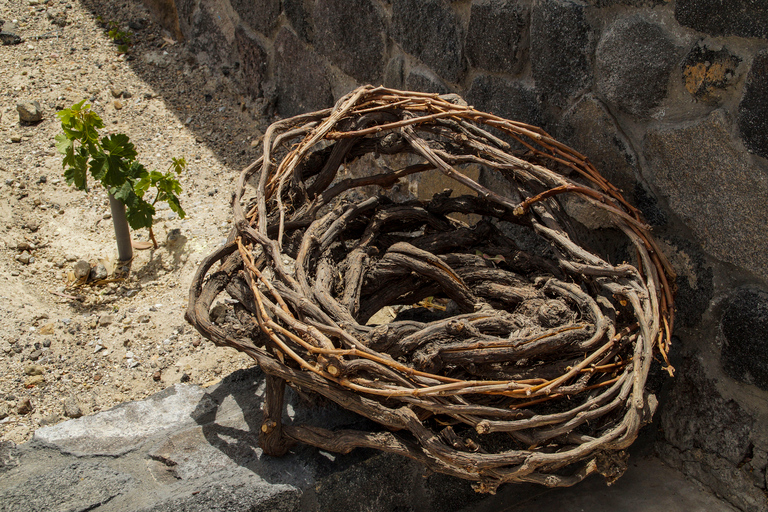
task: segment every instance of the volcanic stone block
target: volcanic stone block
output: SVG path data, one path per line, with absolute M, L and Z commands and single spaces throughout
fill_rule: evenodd
M 187 49 L 193 54 L 197 54 L 197 64 L 205 64 L 215 69 L 224 64 L 228 64 L 232 56 L 235 30 L 237 23 L 237 17 L 231 9 L 221 13 L 217 13 L 212 1 L 200 2 L 196 6 L 190 6 L 191 2 L 180 2 L 178 6 L 180 23 L 185 34 L 189 34 L 189 44 Z
M 467 101 L 476 108 L 499 116 L 537 126 L 542 126 L 543 120 L 541 106 L 534 88 L 524 83 L 517 81 L 509 81 L 505 79 L 488 75 L 479 75 L 473 81 L 467 93 Z
M 701 365 L 697 360 L 691 358 L 686 360 L 677 369 L 675 381 L 666 403 L 662 409 L 661 421 L 665 437 L 671 444 L 680 450 L 702 449 L 708 452 L 719 455 L 734 464 L 740 463 L 747 454 L 750 442 L 750 434 L 754 419 L 733 400 L 727 400 L 721 396 L 713 382 L 707 378 Z
M 768 292 L 750 288 L 743 288 L 736 291 L 729 301 L 724 311 L 721 321 L 721 327 L 725 342 L 722 347 L 722 363 L 724 368 L 730 376 L 737 380 L 758 386 L 764 390 L 768 390 Z
M 377 4 L 371 0 L 319 0 L 314 8 L 315 29 L 315 48 L 343 71 L 358 80 L 378 85 L 384 62 L 386 47 L 384 17 Z
M 231 5 L 243 21 L 244 21 L 251 27 L 266 35 L 270 35 L 275 28 L 281 11 L 280 6 L 280 0 L 231 0 Z
M 747 79 L 744 94 L 738 108 L 738 124 L 741 136 L 748 150 L 763 157 L 768 159 L 768 51 L 763 51 L 756 56 Z
M 257 38 L 245 31 L 242 27 L 238 27 L 235 33 L 235 42 L 244 77 L 244 85 L 245 89 L 251 96 L 256 97 L 262 96 L 262 83 L 266 77 L 268 62 L 268 56 L 266 51 Z
M 311 22 L 311 3 L 307 0 L 283 0 L 282 3 L 285 14 L 289 22 L 299 37 L 306 42 L 310 42 L 313 36 L 313 32 Z
M 666 96 L 670 75 L 681 57 L 682 48 L 678 47 L 662 27 L 639 16 L 634 16 L 617 21 L 608 28 L 598 43 L 596 50 L 597 69 L 599 74 L 598 89 L 608 100 L 627 113 L 639 116 L 649 116 Z
M 384 86 L 397 89 L 402 89 L 404 82 L 404 72 L 405 60 L 402 54 L 397 54 L 392 57 L 386 65 L 385 69 L 383 82 Z
M 533 77 L 545 103 L 564 104 L 569 98 L 588 86 L 592 79 L 592 73 L 589 60 L 592 50 L 589 34 L 590 29 L 585 16 L 585 9 L 583 5 L 569 0 L 544 0 L 533 5 L 531 17 L 530 38 L 530 52 Z
M 423 66 L 418 66 L 410 70 L 405 80 L 405 88 L 409 90 L 442 94 L 451 92 L 444 82 L 427 68 Z
M 747 153 L 730 137 L 731 129 L 725 113 L 718 109 L 707 118 L 692 125 L 652 130 L 647 133 L 643 145 L 648 170 L 647 177 L 667 200 L 669 205 L 691 229 L 705 251 L 722 260 L 752 271 L 762 278 L 768 278 L 768 254 L 757 240 L 768 240 L 768 183 L 765 178 L 765 171 L 753 165 Z
M 589 158 L 599 172 L 622 191 L 628 198 L 635 190 L 637 158 L 629 143 L 604 105 L 592 94 L 587 94 L 564 113 L 558 133 L 561 140 Z
M 466 41 L 466 51 L 468 59 L 472 66 L 495 72 L 514 73 L 519 70 L 522 63 L 518 56 L 524 44 L 523 37 L 530 16 L 528 10 L 523 8 L 518 2 L 510 0 L 474 0 L 472 4 L 469 24 Z
M 768 37 L 768 3 L 761 0 L 729 0 L 725 3 L 721 0 L 676 0 L 675 5 L 675 17 L 680 24 L 714 36 L 726 36 L 731 35 L 743 37 L 754 37 L 763 38 Z
M 293 32 L 286 28 L 282 28 L 279 33 L 274 43 L 277 71 L 278 109 L 280 114 L 287 117 L 328 107 L 333 104 L 332 90 L 325 66 L 314 52 L 308 50 Z
M 694 327 L 700 322 L 702 314 L 706 311 L 714 294 L 713 269 L 708 263 L 700 247 L 690 240 L 679 236 L 674 236 L 662 241 L 662 250 L 667 256 L 677 275 L 675 283 L 677 287 L 677 293 L 675 297 L 675 325 L 681 325 L 687 327 Z
M 724 47 L 718 50 L 711 49 L 701 40 L 689 53 L 684 60 L 682 68 L 683 72 L 683 83 L 687 91 L 698 100 L 711 104 L 719 104 L 725 92 L 736 80 L 738 67 L 741 62 L 740 58 L 732 54 Z
M 392 10 L 392 30 L 394 39 L 409 53 L 416 57 L 442 77 L 451 82 L 458 82 L 463 76 L 465 69 L 463 49 L 463 30 L 459 19 L 447 0 L 394 0 Z

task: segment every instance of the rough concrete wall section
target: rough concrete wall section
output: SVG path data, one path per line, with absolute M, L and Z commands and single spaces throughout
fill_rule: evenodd
M 466 94 L 467 101 L 477 109 L 485 111 L 504 117 L 517 120 L 537 126 L 543 126 L 542 106 L 539 101 L 537 92 L 531 84 L 514 80 L 510 80 L 490 75 L 478 75 L 472 82 L 470 87 Z
M 175 12 L 193 62 L 212 75 L 211 88 L 222 69 L 261 114 L 276 109 L 282 117 L 327 107 L 357 84 L 370 83 L 437 93 L 458 92 L 477 108 L 543 127 L 588 157 L 644 214 L 678 275 L 677 316 L 673 357 L 689 361 L 703 355 L 706 365 L 678 364 L 677 378 L 665 380 L 668 398 L 659 405 L 663 418 L 659 446 L 667 459 L 744 510 L 768 511 L 765 495 L 768 436 L 768 322 L 768 133 L 768 0 L 143 0 L 162 16 Z M 582 215 L 581 224 L 597 227 L 597 249 L 621 261 L 634 257 L 612 242 L 611 230 Z M 489 187 L 504 187 L 499 177 L 479 169 L 479 179 Z M 519 243 L 534 250 L 550 250 L 522 238 Z

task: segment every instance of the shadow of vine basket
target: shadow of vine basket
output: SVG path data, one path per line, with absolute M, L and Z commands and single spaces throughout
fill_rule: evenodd
M 598 471 L 611 482 L 623 474 L 626 449 L 653 414 L 656 399 L 644 389 L 653 358 L 666 365 L 673 316 L 673 273 L 637 210 L 583 157 L 537 128 L 477 111 L 454 95 L 442 96 L 364 86 L 341 98 L 333 108 L 285 119 L 270 126 L 263 138 L 263 156 L 242 171 L 233 199 L 234 227 L 226 243 L 203 261 L 191 287 L 187 319 L 206 338 L 250 355 L 268 376 L 260 443 L 266 454 L 282 455 L 295 441 L 342 453 L 363 446 L 411 457 L 435 471 L 474 481 L 476 490 L 489 493 L 505 482 L 534 482 L 550 486 L 569 486 Z M 281 422 L 285 383 L 304 392 L 316 393 L 373 421 L 371 430 L 332 430 Z M 576 219 L 593 219 L 625 241 L 625 262 L 615 262 L 586 245 L 591 231 Z M 431 173 L 461 193 L 449 189 L 421 199 L 407 191 Z M 210 311 L 217 297 L 226 297 L 232 314 L 212 322 Z

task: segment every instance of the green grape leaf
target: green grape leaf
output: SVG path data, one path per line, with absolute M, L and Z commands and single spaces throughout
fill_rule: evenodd
M 182 157 L 178 158 L 172 158 L 172 162 L 171 167 L 176 174 L 181 174 L 183 170 L 187 167 L 187 161 Z
M 135 230 L 138 229 L 151 227 L 153 223 L 153 218 L 155 214 L 155 210 L 153 206 L 137 196 L 137 201 L 131 205 L 127 205 L 126 217 L 131 228 Z
M 178 214 L 180 219 L 184 219 L 186 215 L 180 204 L 179 198 L 175 195 L 169 196 L 166 200 L 171 210 Z
M 148 175 L 148 171 L 146 169 L 141 163 L 133 161 L 129 167 L 127 171 L 127 178 L 133 181 L 136 181 L 142 179 Z
M 68 151 L 73 145 L 73 141 L 68 138 L 64 133 L 60 133 L 55 136 L 55 146 L 58 152 L 63 155 L 67 155 Z
M 68 166 L 64 173 L 65 180 L 70 185 L 74 185 L 77 189 L 87 191 L 87 156 L 77 155 L 73 155 Z
M 118 187 L 113 187 L 108 192 L 125 205 L 131 204 L 135 202 L 134 196 L 136 195 L 130 183 L 126 181 L 122 186 Z
M 129 161 L 133 161 L 136 158 L 137 154 L 135 147 L 130 141 L 128 136 L 124 134 L 114 134 L 101 139 L 101 145 L 104 151 L 112 156 L 123 158 Z

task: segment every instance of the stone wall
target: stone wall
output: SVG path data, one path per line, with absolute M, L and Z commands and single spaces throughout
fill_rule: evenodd
M 258 106 L 283 116 L 324 108 L 357 85 L 367 83 L 441 93 L 457 92 L 479 109 L 540 126 L 583 153 L 643 211 L 679 274 L 674 356 L 677 378 L 664 380 L 658 428 L 659 450 L 665 459 L 745 511 L 768 510 L 765 492 L 768 454 L 768 146 L 768 2 L 749 0 L 182 0 L 148 0 L 163 13 L 177 13 L 179 29 L 194 53 L 233 77 Z

